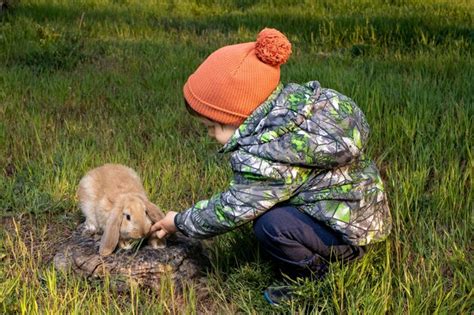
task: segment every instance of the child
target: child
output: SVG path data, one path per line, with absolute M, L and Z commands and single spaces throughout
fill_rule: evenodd
M 375 164 L 364 155 L 369 129 L 363 113 L 351 99 L 331 89 L 322 88 L 317 80 L 302 84 L 280 84 L 280 65 L 286 62 L 291 53 L 291 44 L 283 34 L 274 29 L 263 29 L 258 36 L 257 41 L 223 47 L 210 55 L 189 78 L 183 89 L 187 108 L 207 126 L 209 135 L 225 146 L 218 152 L 231 153 L 231 165 L 234 175 L 228 190 L 199 202 L 189 209 L 179 213 L 171 211 L 151 228 L 161 238 L 178 230 L 189 237 L 206 238 L 229 231 L 254 219 L 253 229 L 261 246 L 278 264 L 283 272 L 292 277 L 313 275 L 320 276 L 326 271 L 328 262 L 333 260 L 350 261 L 364 255 L 364 245 L 384 240 L 391 230 L 391 218 L 382 182 Z M 264 294 L 273 303 L 283 291 L 270 288 Z

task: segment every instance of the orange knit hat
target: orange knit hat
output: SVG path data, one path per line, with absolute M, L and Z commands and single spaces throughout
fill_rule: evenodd
M 265 28 L 259 34 L 256 42 L 252 42 L 226 46 L 219 49 L 211 54 L 188 79 L 183 89 L 185 99 L 196 112 L 212 120 L 222 124 L 238 126 L 262 103 L 263 103 L 278 85 L 280 78 L 280 65 L 287 61 L 291 53 L 291 44 L 285 36 L 276 29 Z

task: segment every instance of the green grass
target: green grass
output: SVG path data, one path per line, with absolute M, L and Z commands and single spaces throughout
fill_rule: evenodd
M 56 272 L 50 265 L 57 239 L 65 238 L 82 219 L 75 197 L 76 185 L 86 171 L 107 161 L 130 165 L 140 173 L 150 197 L 166 210 L 181 211 L 225 188 L 232 175 L 225 159 L 216 153 L 220 146 L 206 137 L 206 130 L 188 115 L 182 103 L 182 84 L 207 55 L 223 45 L 254 40 L 259 30 L 266 26 L 281 29 L 293 43 L 293 55 L 282 69 L 282 82 L 302 82 L 313 80 L 351 96 L 364 111 L 372 129 L 367 153 L 377 162 L 386 184 L 395 225 L 388 241 L 375 245 L 362 260 L 347 266 L 334 265 L 328 277 L 320 283 L 301 281 L 298 298 L 283 310 L 297 312 L 312 301 L 319 307 L 313 312 L 336 313 L 466 313 L 474 311 L 473 268 L 474 83 L 473 40 L 473 2 L 460 0 L 328 1 L 171 0 L 167 1 L 25 1 L 14 1 L 10 11 L 0 17 L 0 201 L 1 224 L 0 255 L 0 313 L 195 313 L 202 309 L 214 313 L 261 313 L 273 311 L 262 298 L 261 290 L 271 283 L 275 274 L 255 247 L 250 225 L 218 237 L 210 244 L 213 267 L 209 274 L 209 298 L 201 299 L 194 285 L 177 297 L 169 280 L 158 293 L 134 287 L 130 292 L 118 292 L 111 286 Z

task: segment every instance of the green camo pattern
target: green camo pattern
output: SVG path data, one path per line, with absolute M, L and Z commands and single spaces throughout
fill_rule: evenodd
M 176 216 L 175 222 L 179 230 L 191 237 L 204 238 L 223 233 L 254 219 L 282 201 L 291 204 L 340 233 L 348 243 L 355 245 L 365 245 L 385 239 L 391 230 L 391 217 L 382 181 L 376 165 L 363 153 L 369 133 L 369 127 L 363 114 L 353 100 L 334 90 L 321 88 L 319 82 L 312 81 L 303 85 L 295 84 L 279 85 L 269 98 L 255 110 L 237 130 L 220 152 L 231 153 L 231 165 L 234 176 L 227 190 L 197 204 Z

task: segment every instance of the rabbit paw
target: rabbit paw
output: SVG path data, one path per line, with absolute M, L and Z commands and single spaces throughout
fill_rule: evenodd
M 149 245 L 154 249 L 161 249 L 166 248 L 166 240 L 162 239 L 154 238 L 153 239 L 149 239 Z
M 133 246 L 132 242 L 128 241 L 121 240 L 119 243 L 119 247 L 122 249 L 128 250 L 132 248 Z
M 97 229 L 94 225 L 88 224 L 86 223 L 82 232 L 83 237 L 84 236 L 91 237 L 97 234 L 98 230 Z

